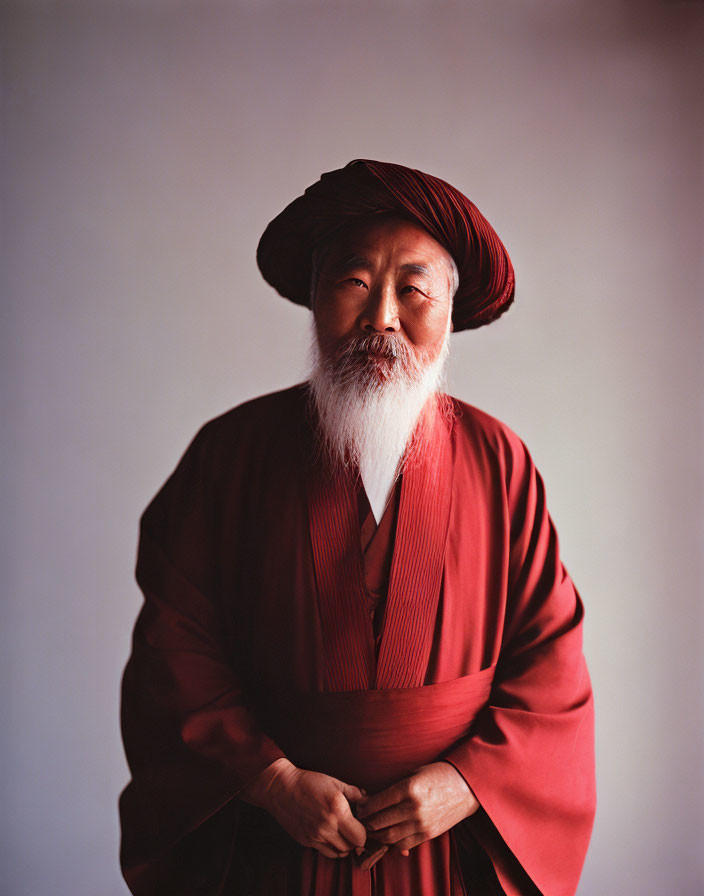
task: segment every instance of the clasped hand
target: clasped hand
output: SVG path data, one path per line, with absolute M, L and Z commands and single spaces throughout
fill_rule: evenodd
M 378 844 L 376 849 L 367 849 L 368 855 L 362 865 L 363 869 L 370 868 L 391 846 L 408 857 L 411 847 L 438 836 L 478 810 L 480 804 L 464 779 L 449 762 L 439 761 L 419 768 L 411 775 L 361 802 L 357 815 L 364 824 L 369 838 Z
M 366 828 L 352 815 L 351 804 L 360 802 L 367 794 L 361 789 L 324 774 L 300 769 L 284 758 L 277 760 L 240 794 L 243 799 L 268 811 L 291 836 L 303 846 L 313 847 L 327 857 L 340 858 L 349 854 L 351 850 L 364 847 L 366 840 Z
M 476 811 L 480 806 L 472 791 L 457 770 L 449 762 L 439 761 L 419 768 L 410 776 L 371 796 L 359 788 L 324 774 L 298 769 L 284 758 L 271 765 L 258 780 L 241 794 L 247 800 L 268 810 L 295 840 L 305 846 L 311 846 L 330 858 L 346 857 L 354 848 L 359 854 L 364 846 L 361 868 L 368 871 L 391 846 L 407 856 L 412 847 L 438 836 Z M 352 804 L 358 817 L 353 816 Z

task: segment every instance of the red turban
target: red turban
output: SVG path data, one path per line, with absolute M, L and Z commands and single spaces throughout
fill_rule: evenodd
M 453 314 L 454 331 L 476 328 L 497 319 L 513 301 L 515 284 L 512 264 L 505 248 L 494 230 L 472 202 L 456 189 L 441 179 L 397 164 L 357 159 L 340 169 L 326 173 L 271 221 L 260 239 L 257 251 L 257 262 L 264 279 L 283 296 L 309 308 L 313 249 L 356 218 L 366 215 L 396 213 L 419 224 L 447 250 L 457 263 L 460 284 L 454 299 Z

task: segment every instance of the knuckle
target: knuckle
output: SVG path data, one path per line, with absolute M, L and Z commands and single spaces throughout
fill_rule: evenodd
M 331 797 L 329 803 L 331 814 L 337 814 L 343 812 L 347 802 L 345 797 L 340 791 L 336 791 Z
M 407 786 L 407 797 L 412 803 L 416 804 L 420 802 L 422 795 L 422 787 L 417 781 L 411 780 Z

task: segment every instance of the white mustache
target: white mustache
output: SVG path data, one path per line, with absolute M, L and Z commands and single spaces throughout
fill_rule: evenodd
M 353 337 L 345 343 L 341 350 L 336 354 L 336 358 L 341 359 L 350 354 L 369 354 L 393 358 L 406 355 L 410 357 L 410 352 L 402 341 L 394 335 L 372 334 L 365 336 Z
M 365 389 L 373 389 L 382 387 L 390 376 L 399 381 L 409 383 L 418 380 L 423 371 L 423 365 L 413 354 L 409 347 L 397 335 L 371 334 L 352 338 L 320 361 L 329 375 L 340 387 L 355 383 Z M 379 368 L 379 361 L 383 362 L 383 367 Z

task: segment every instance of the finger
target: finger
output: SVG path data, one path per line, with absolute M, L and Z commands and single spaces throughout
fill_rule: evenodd
M 367 831 L 364 825 L 355 818 L 349 810 L 338 820 L 338 831 L 350 845 L 352 847 L 363 847 L 367 839 Z
M 326 844 L 334 849 L 339 853 L 343 853 L 348 854 L 353 849 L 356 844 L 351 844 L 342 837 L 338 831 L 332 829 L 328 829 L 323 832 Z
M 368 798 L 367 792 L 361 789 L 363 796 L 360 800 L 352 799 L 348 799 L 352 813 L 355 818 L 358 817 L 358 812 L 361 806 L 363 806 L 365 802 Z
M 338 851 L 331 849 L 329 845 L 321 841 L 313 841 L 311 845 L 319 852 L 328 858 L 337 859 L 343 857 Z
M 380 830 L 374 831 L 373 836 L 375 840 L 388 845 L 396 845 L 401 841 L 414 835 L 418 834 L 416 823 L 411 821 L 396 825 L 393 825 Z
M 345 797 L 346 797 L 348 801 L 359 802 L 363 800 L 367 797 L 366 791 L 358 787 L 346 783 L 338 779 L 334 779 Z
M 380 811 L 364 818 L 363 824 L 369 834 L 395 824 L 407 822 L 412 820 L 412 807 L 410 805 L 398 804 L 389 808 Z
M 428 838 L 421 834 L 416 833 L 406 837 L 398 841 L 394 844 L 394 848 L 403 854 L 407 856 L 412 848 L 423 842 Z
M 361 818 L 369 816 L 381 810 L 402 802 L 407 798 L 407 792 L 404 782 L 399 782 L 372 796 L 363 801 L 358 807 L 357 818 Z

